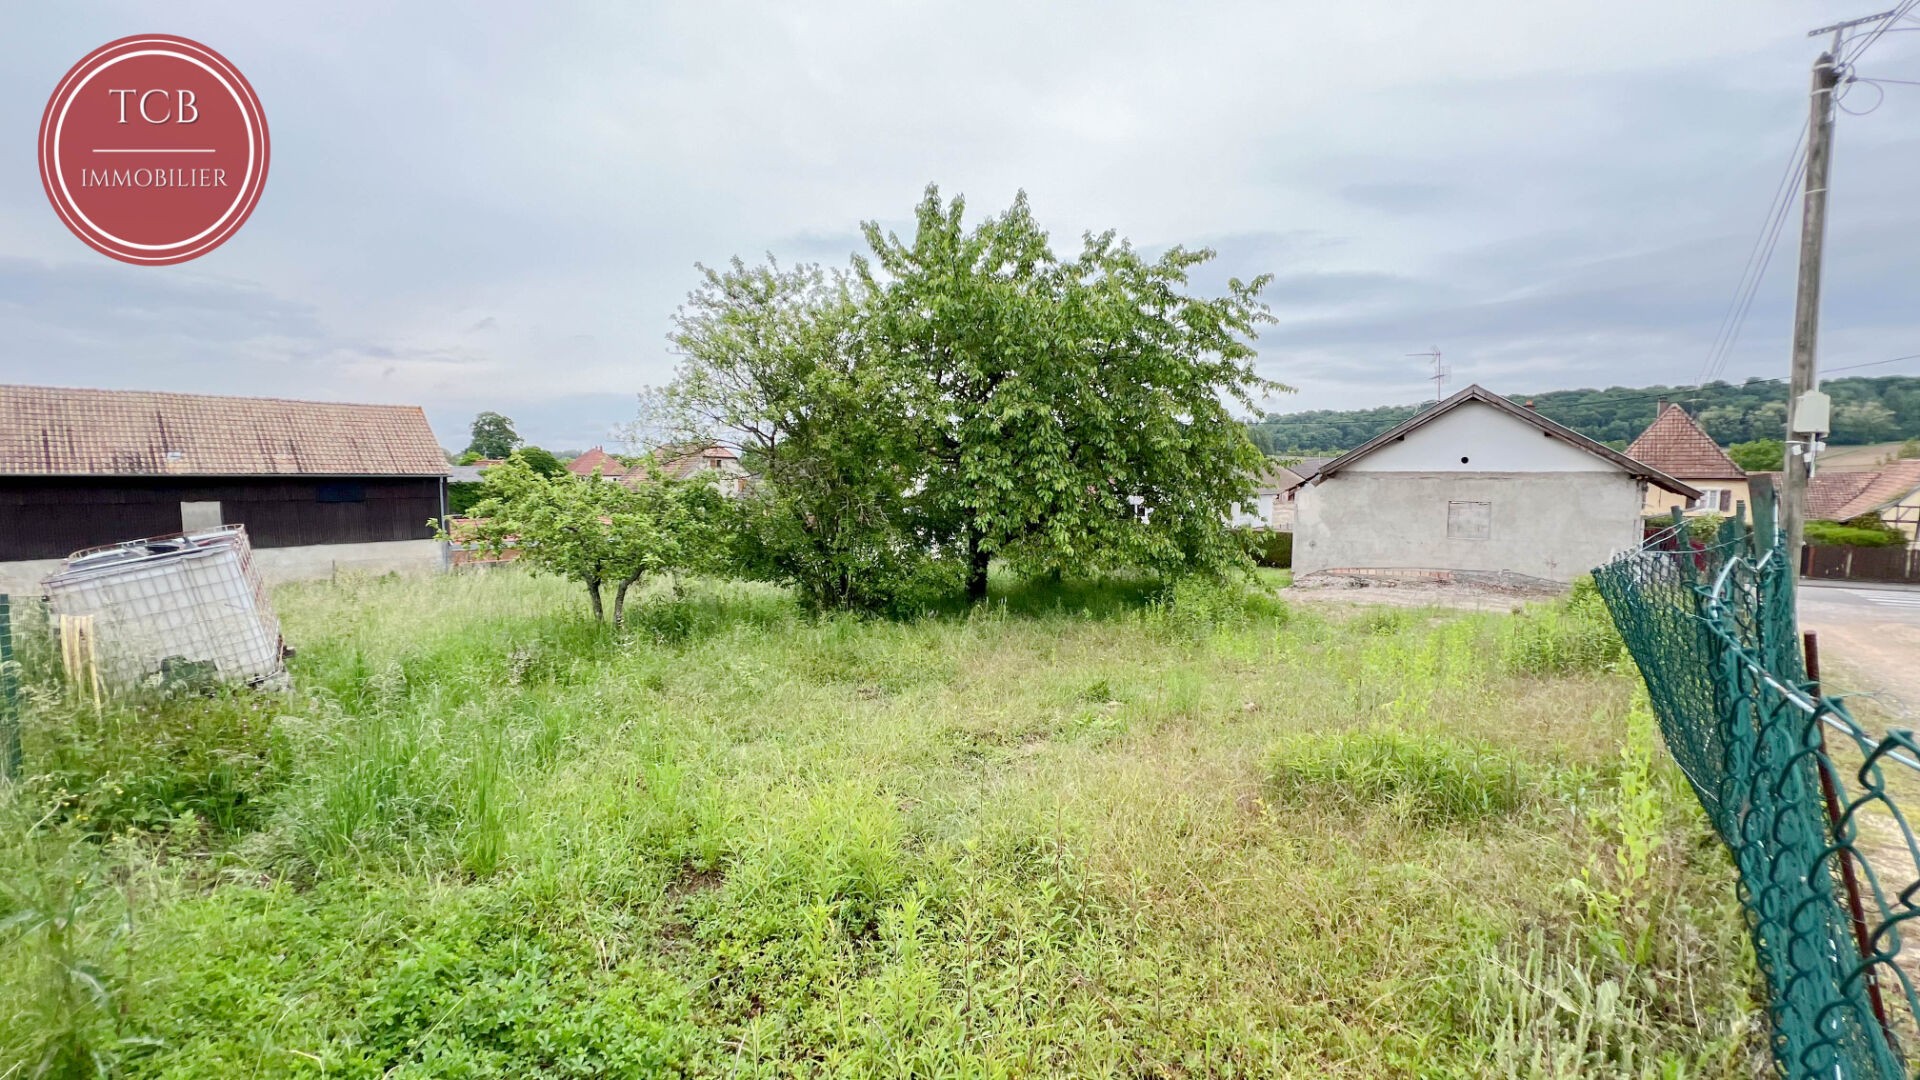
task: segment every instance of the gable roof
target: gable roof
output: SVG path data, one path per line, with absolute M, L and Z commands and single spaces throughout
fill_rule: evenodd
M 1533 409 L 1516 405 L 1506 398 L 1473 384 L 1321 466 L 1307 479 L 1311 482 L 1331 477 L 1349 465 L 1396 441 L 1469 402 L 1485 404 L 1534 427 L 1549 436 L 1601 459 L 1632 476 L 1689 499 L 1699 498 L 1700 491 L 1649 465 L 1612 449 L 1543 416 Z
M 1260 493 L 1283 492 L 1295 488 L 1304 483 L 1322 467 L 1334 459 L 1326 456 L 1312 456 L 1293 459 L 1293 465 L 1274 464 L 1275 475 L 1279 478 L 1276 487 L 1268 488 L 1266 480 L 1267 474 L 1263 474 Z
M 1920 492 L 1920 459 L 1895 462 L 1878 470 L 1861 472 L 1820 471 L 1808 480 L 1806 518 L 1811 521 L 1845 521 L 1884 509 Z M 1756 472 L 1751 476 L 1768 478 L 1778 490 L 1784 477 L 1780 472 Z
M 1743 479 L 1746 475 L 1679 404 L 1666 404 L 1654 421 L 1627 449 L 1628 456 L 1676 477 L 1711 480 Z
M 567 471 L 575 475 L 591 476 L 597 469 L 603 477 L 618 478 L 627 475 L 627 468 L 616 458 L 608 454 L 600 447 L 595 446 L 566 464 Z
M 702 469 L 722 467 L 728 462 L 738 463 L 738 456 L 733 450 L 718 443 L 699 445 L 663 446 L 656 450 L 656 456 L 663 472 L 676 477 L 685 478 Z
M 0 475 L 26 476 L 105 475 L 290 476 L 445 476 L 449 467 L 422 410 L 416 406 L 370 405 L 176 393 L 0 385 Z
M 1296 486 L 1303 481 L 1304 476 L 1294 468 L 1282 464 L 1277 460 L 1269 458 L 1256 477 L 1256 494 L 1261 495 L 1277 494 Z
M 1810 480 L 1808 494 L 1808 517 L 1812 520 L 1847 521 L 1898 503 L 1920 491 L 1920 460 L 1895 461 L 1877 471 L 1860 473 L 1839 473 L 1819 472 Z

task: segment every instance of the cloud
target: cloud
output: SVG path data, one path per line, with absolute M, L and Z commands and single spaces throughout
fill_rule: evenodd
M 735 255 L 839 263 L 860 246 L 859 221 L 902 227 L 928 181 L 990 213 L 1023 188 L 1062 249 L 1086 230 L 1116 229 L 1146 251 L 1209 245 L 1220 257 L 1195 275 L 1196 288 L 1273 272 L 1262 369 L 1300 389 L 1282 409 L 1396 403 L 1428 393 L 1416 351 L 1438 344 L 1457 374 L 1517 389 L 1692 378 L 1700 369 L 1804 116 L 1809 24 L 1856 13 L 1832 0 L 1657 4 L 1650 0 L 1575 0 L 1547 5 L 1364 3 L 1327 8 L 1255 4 L 1042 6 L 988 0 L 968 5 L 586 5 L 559 19 L 539 7 L 481 0 L 456 19 L 405 8 L 265 8 L 230 1 L 168 11 L 166 30 L 205 40 L 248 71 L 274 134 L 274 165 L 260 209 L 230 244 L 193 264 L 156 270 L 109 263 L 65 234 L 29 166 L 0 172 L 0 379 L 423 403 L 449 446 L 483 407 L 513 415 L 530 439 L 567 448 L 593 444 L 631 412 L 631 392 L 671 371 L 665 333 L 696 272 Z M 1857 361 L 1920 351 L 1906 301 L 1920 258 L 1907 181 L 1920 161 L 1920 91 L 1890 86 L 1877 112 L 1841 118 L 1826 310 L 1829 351 Z M 72 61 L 106 40 L 152 26 L 150 9 L 129 1 L 16 13 L 0 46 L 0 132 L 26 147 L 47 94 Z M 1793 238 L 1785 237 L 1727 374 L 1738 377 L 1782 368 Z M 1901 77 L 1920 45 L 1889 34 L 1861 71 Z

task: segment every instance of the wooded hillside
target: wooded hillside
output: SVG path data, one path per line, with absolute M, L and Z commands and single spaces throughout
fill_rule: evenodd
M 1783 381 L 1754 378 L 1740 384 L 1715 382 L 1696 387 L 1659 386 L 1564 390 L 1512 396 L 1517 403 L 1532 400 L 1541 413 L 1599 441 L 1623 443 L 1634 438 L 1654 419 L 1659 400 L 1680 401 L 1721 445 L 1763 438 L 1781 438 L 1785 422 L 1786 392 Z M 1920 376 L 1838 378 L 1821 384 L 1834 401 L 1832 444 L 1859 445 L 1920 435 Z M 1350 449 L 1426 407 L 1410 404 L 1358 410 L 1321 410 L 1269 415 L 1249 426 L 1256 444 L 1269 453 Z

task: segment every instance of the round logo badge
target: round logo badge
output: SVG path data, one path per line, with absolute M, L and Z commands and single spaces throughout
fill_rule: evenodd
M 204 45 L 177 36 L 150 34 L 123 38 L 101 47 L 77 63 L 57 86 L 46 107 L 39 134 L 39 167 L 47 195 L 67 227 L 89 246 L 116 259 L 135 264 L 166 265 L 191 260 L 221 245 L 245 222 L 260 198 L 269 164 L 269 139 L 263 111 L 251 85 L 229 61 Z

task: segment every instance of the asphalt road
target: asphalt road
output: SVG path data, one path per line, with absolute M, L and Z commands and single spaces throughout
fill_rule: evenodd
M 1870 695 L 1895 718 L 1920 725 L 1920 588 L 1877 586 L 1869 588 L 1802 586 L 1797 594 L 1801 628 L 1818 633 L 1825 686 L 1830 692 Z

